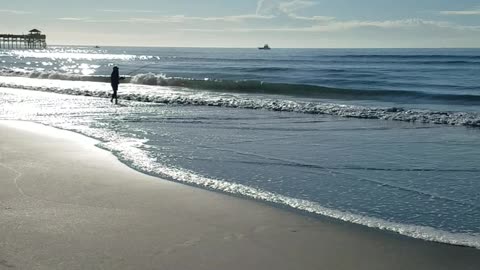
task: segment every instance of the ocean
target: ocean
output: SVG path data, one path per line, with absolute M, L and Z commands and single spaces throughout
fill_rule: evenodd
M 52 46 L 45 50 L 0 50 L 0 119 L 30 121 L 80 133 L 100 140 L 98 146 L 113 153 L 124 163 L 137 170 L 169 180 L 268 203 L 305 213 L 332 218 L 430 241 L 480 248 L 480 49 L 274 49 L 267 51 L 252 49 L 192 48 L 78 47 Z M 126 78 L 119 88 L 119 105 L 110 104 L 109 75 L 114 65 L 119 66 L 121 75 Z

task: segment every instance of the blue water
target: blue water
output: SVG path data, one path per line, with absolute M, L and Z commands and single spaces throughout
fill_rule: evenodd
M 470 49 L 343 49 L 339 50 L 279 49 L 260 51 L 252 49 L 132 48 L 110 48 L 54 47 L 44 51 L 0 51 L 0 119 L 28 120 L 81 133 L 101 140 L 99 147 L 111 151 L 127 164 L 139 170 L 171 180 L 269 202 L 376 228 L 393 231 L 416 238 L 480 248 L 480 109 L 480 79 L 477 75 L 480 50 Z M 112 105 L 107 98 L 110 92 L 108 76 L 114 64 L 127 79 L 120 87 L 120 106 Z

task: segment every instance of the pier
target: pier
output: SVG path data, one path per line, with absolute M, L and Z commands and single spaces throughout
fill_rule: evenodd
M 39 30 L 35 29 L 29 30 L 29 34 L 24 35 L 6 34 L 0 34 L 0 49 L 45 49 L 47 46 L 46 39 L 46 35 L 42 34 Z

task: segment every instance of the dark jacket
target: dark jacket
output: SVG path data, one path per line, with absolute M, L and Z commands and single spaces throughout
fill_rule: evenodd
M 119 74 L 118 70 L 113 70 L 113 71 L 111 75 L 111 84 L 114 85 L 118 85 L 120 80 Z

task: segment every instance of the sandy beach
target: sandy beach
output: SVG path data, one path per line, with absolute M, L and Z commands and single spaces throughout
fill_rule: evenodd
M 480 250 L 417 240 L 391 233 L 327 219 L 315 218 L 250 200 L 239 198 L 167 181 L 140 173 L 121 163 L 113 154 L 95 147 L 96 141 L 74 133 L 25 122 L 0 121 L 0 269 L 386 269 L 477 269 L 480 264 Z

